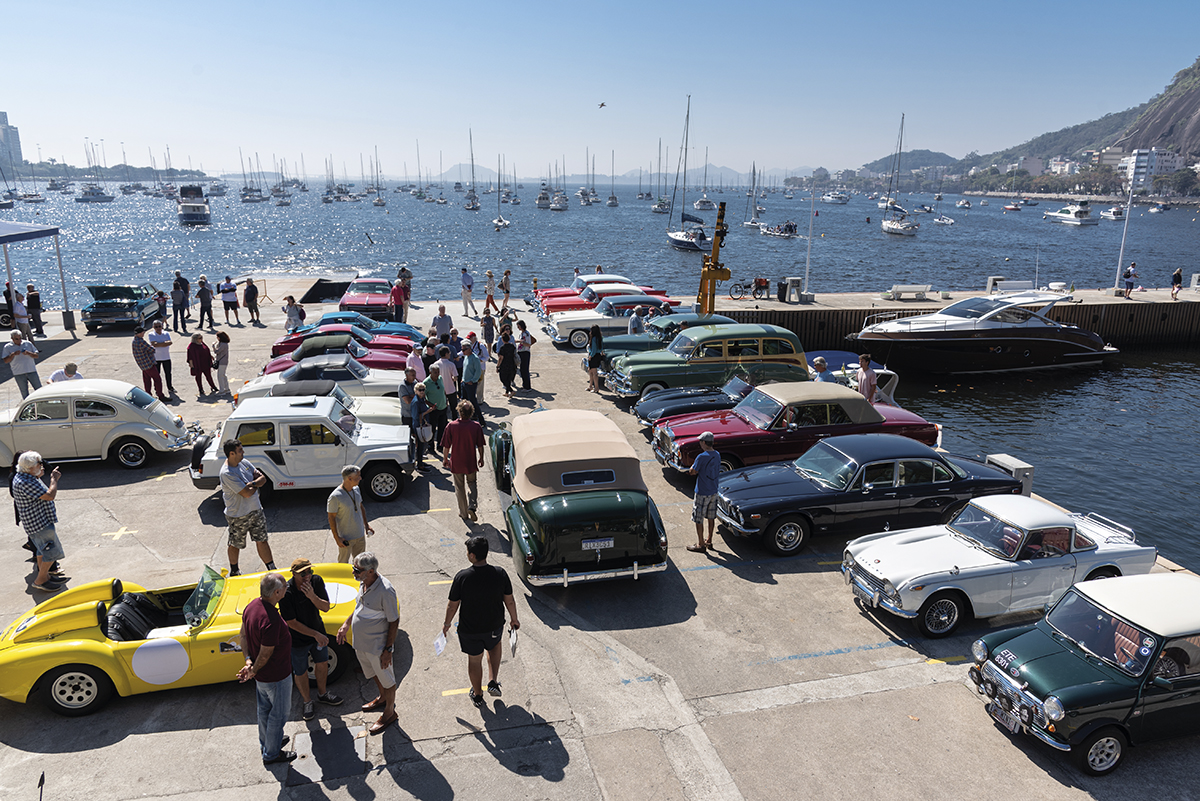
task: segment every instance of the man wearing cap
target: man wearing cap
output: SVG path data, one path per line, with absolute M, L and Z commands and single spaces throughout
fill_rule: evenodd
M 822 357 L 819 356 L 813 359 L 813 367 L 816 374 L 814 380 L 820 382 L 828 382 L 837 383 L 837 379 L 832 372 L 828 370 L 827 361 Z
M 371 552 L 363 552 L 353 559 L 353 574 L 361 582 L 354 612 L 339 629 L 336 640 L 340 644 L 344 644 L 348 634 L 352 634 L 353 647 L 365 676 L 374 680 L 379 696 L 361 707 L 363 712 L 380 711 L 382 716 L 368 728 L 371 734 L 379 734 L 398 719 L 394 704 L 397 684 L 393 668 L 394 645 L 398 631 L 399 612 L 397 595 L 390 582 L 378 573 L 378 560 Z
M 692 519 L 695 523 L 698 540 L 697 545 L 687 545 L 687 550 L 695 552 L 705 552 L 708 547 L 712 547 L 712 539 L 716 521 L 718 478 L 720 470 L 720 457 L 714 446 L 714 434 L 710 431 L 704 431 L 699 438 L 702 450 L 695 458 L 688 474 L 697 476 Z M 705 540 L 703 526 L 706 519 L 708 524 L 708 534 Z
M 342 483 L 332 491 L 327 501 L 327 514 L 329 526 L 338 549 L 338 563 L 349 563 L 351 558 L 365 551 L 365 536 L 374 533 L 373 528 L 368 523 L 359 485 L 362 479 L 360 467 L 352 464 L 344 466 L 341 471 Z
M 644 307 L 639 305 L 634 308 L 629 320 L 627 333 L 631 335 L 640 334 L 644 333 L 645 327 L 645 322 L 643 314 Z
M 470 316 L 468 313 L 468 305 L 469 303 L 471 313 L 477 316 L 479 315 L 474 305 L 472 296 L 473 286 L 473 278 L 466 267 L 463 267 L 461 271 L 462 291 L 462 297 L 464 312 L 464 317 Z
M 312 698 L 308 673 L 309 660 L 311 655 L 318 693 L 316 701 L 333 706 L 340 705 L 344 699 L 327 691 L 329 637 L 326 635 L 321 613 L 328 612 L 331 606 L 322 577 L 314 574 L 309 560 L 300 557 L 291 564 L 292 578 L 288 581 L 284 597 L 279 603 L 279 613 L 291 632 L 291 663 L 293 680 L 303 700 L 303 720 L 311 720 L 315 715 L 315 703 Z

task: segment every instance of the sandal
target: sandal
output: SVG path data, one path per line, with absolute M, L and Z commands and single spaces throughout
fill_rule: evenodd
M 713 548 L 713 544 L 711 539 L 707 539 L 705 545 L 706 549 L 709 548 Z
M 706 547 L 703 545 L 688 545 L 685 550 L 692 552 L 703 553 L 706 551 Z

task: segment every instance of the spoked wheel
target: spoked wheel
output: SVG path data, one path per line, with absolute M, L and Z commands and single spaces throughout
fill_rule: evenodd
M 916 621 L 921 633 L 930 638 L 940 638 L 948 636 L 955 631 L 965 615 L 964 603 L 958 595 L 952 592 L 944 592 L 936 594 L 927 600 L 919 611 Z
M 745 295 L 745 287 L 740 283 L 734 283 L 729 288 L 729 297 L 733 300 L 741 300 Z
M 759 286 L 755 286 L 752 293 L 754 299 L 759 300 L 763 299 L 766 296 L 768 291 L 766 287 Z

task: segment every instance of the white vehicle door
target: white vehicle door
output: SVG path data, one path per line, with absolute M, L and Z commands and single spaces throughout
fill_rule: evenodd
M 34 450 L 47 459 L 76 458 L 78 453 L 75 443 L 69 411 L 69 398 L 52 398 L 23 403 L 12 421 L 13 437 L 15 452 Z
M 92 399 L 73 399 L 74 422 L 72 426 L 78 457 L 96 457 L 100 455 L 103 442 L 109 431 L 122 422 L 118 418 L 117 409 L 109 402 Z
M 1070 553 L 1072 528 L 1058 527 L 1030 531 L 1013 566 L 1012 597 L 1010 611 L 1041 608 L 1047 602 L 1055 599 L 1074 583 L 1076 572 L 1076 558 Z
M 339 482 L 341 468 L 349 463 L 346 459 L 345 435 L 339 435 L 320 422 L 286 423 L 287 439 L 283 446 L 283 454 L 288 474 L 295 477 L 336 476 Z

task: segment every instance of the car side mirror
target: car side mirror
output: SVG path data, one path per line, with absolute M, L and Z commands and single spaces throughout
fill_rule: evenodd
M 877 485 L 873 482 L 863 483 L 862 492 L 865 494 L 870 492 L 874 490 Z
M 1052 601 L 1047 601 L 1043 607 L 1043 616 L 1047 615 L 1055 603 Z
M 1172 681 L 1164 677 L 1153 677 L 1152 682 L 1153 686 L 1166 690 L 1173 690 L 1174 686 Z

